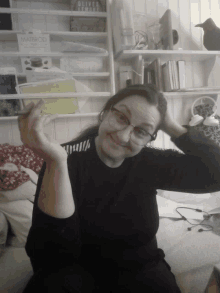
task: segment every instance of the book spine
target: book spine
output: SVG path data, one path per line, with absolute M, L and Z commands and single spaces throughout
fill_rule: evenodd
M 170 91 L 170 85 L 169 76 L 168 67 L 168 63 L 164 63 L 162 66 L 163 84 L 164 82 L 164 91 L 166 92 Z
M 176 76 L 175 67 L 175 61 L 174 60 L 170 61 L 172 62 L 172 70 L 173 84 L 173 90 L 174 92 L 177 88 Z
M 141 66 L 141 84 L 144 84 L 144 67 L 145 69 L 144 63 L 144 59 L 142 59 Z
M 168 61 L 168 70 L 169 82 L 170 90 L 171 92 L 174 88 L 173 80 L 172 67 L 172 62 L 170 61 Z
M 158 89 L 161 91 L 163 91 L 163 87 L 162 76 L 162 70 L 161 61 L 159 57 L 157 60 L 158 75 Z
M 178 66 L 176 61 L 174 61 L 175 72 L 176 80 L 176 90 L 179 90 L 180 86 L 179 81 Z
M 172 62 L 173 64 L 173 69 L 174 83 L 174 90 L 178 90 L 179 87 L 178 84 L 177 74 L 176 61 L 173 60 Z
M 154 83 L 159 91 L 159 83 L 158 68 L 158 59 L 157 59 L 155 60 L 154 61 L 155 64 L 154 69 Z
M 173 70 L 173 74 L 174 86 L 174 90 L 177 90 L 178 87 L 177 82 L 177 78 L 175 66 L 175 62 L 173 59 L 172 63 L 173 67 L 172 66 Z
M 177 61 L 178 66 L 176 67 L 178 67 L 179 79 L 179 85 L 180 83 L 179 89 L 185 89 L 186 87 L 186 82 L 185 67 L 185 61 L 179 60 L 181 61 Z

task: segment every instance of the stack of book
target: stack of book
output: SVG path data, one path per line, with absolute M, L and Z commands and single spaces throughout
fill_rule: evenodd
M 151 84 L 155 85 L 158 90 L 167 92 L 172 91 L 178 91 L 185 90 L 186 85 L 185 84 L 185 61 L 179 60 L 181 61 L 168 61 L 162 65 L 161 66 L 161 61 L 159 57 L 152 62 L 151 63 L 144 66 L 144 83 L 147 84 Z
M 183 90 L 186 88 L 185 75 L 185 61 L 179 60 L 180 61 L 176 61 L 172 60 L 173 61 L 168 61 L 162 65 L 162 71 L 164 86 L 164 91 L 168 92 L 171 91 L 176 91 Z
M 156 87 L 159 91 L 163 91 L 162 81 L 161 66 L 161 62 L 159 58 L 158 58 L 154 60 L 154 61 L 147 65 L 145 63 L 144 68 L 144 84 L 152 84 L 156 86 Z

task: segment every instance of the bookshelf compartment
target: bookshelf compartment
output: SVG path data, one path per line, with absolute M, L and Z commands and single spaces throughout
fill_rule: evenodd
M 219 56 L 220 52 L 210 51 L 200 52 L 202 51 L 183 51 L 187 54 L 180 54 L 179 51 L 154 51 L 151 53 L 144 51 L 143 55 L 140 51 L 133 51 L 131 50 L 128 54 L 128 50 L 122 52 L 120 57 L 122 61 L 128 65 L 129 61 L 133 68 L 140 76 L 134 73 L 133 74 L 133 83 L 142 83 L 146 82 L 144 75 L 146 76 L 145 70 L 142 68 L 145 68 L 150 65 L 150 68 L 150 69 L 156 71 L 155 67 L 149 64 L 155 63 L 158 58 L 162 77 L 162 87 L 158 88 L 167 96 L 190 96 L 201 95 L 216 94 L 220 93 L 220 83 L 213 83 L 212 80 L 214 75 L 218 75 L 214 69 L 219 68 L 220 60 Z M 162 68 L 162 65 L 168 61 L 185 61 L 185 88 L 180 89 L 176 89 L 165 91 L 164 84 L 164 80 Z M 130 59 L 127 57 L 130 56 Z
M 198 51 L 178 50 L 124 50 L 114 57 L 118 61 L 131 59 L 136 57 L 140 54 L 144 60 L 149 62 L 155 60 L 153 59 L 160 58 L 165 62 L 169 60 L 183 60 L 189 62 L 199 62 L 211 59 L 217 57 L 215 56 L 220 56 L 220 51 Z

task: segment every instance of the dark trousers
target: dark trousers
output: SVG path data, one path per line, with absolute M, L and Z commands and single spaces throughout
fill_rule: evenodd
M 115 292 L 128 293 L 128 292 L 135 293 L 151 293 L 155 292 L 172 293 L 182 293 L 178 287 L 174 276 L 170 269 L 170 267 L 165 260 L 160 260 L 157 264 L 151 267 L 147 266 L 142 266 L 141 268 L 133 270 L 120 269 L 111 265 L 98 263 L 91 263 L 86 267 L 79 264 L 63 267 L 55 267 L 48 269 L 38 269 L 34 274 L 27 285 L 23 293 L 55 293 L 53 292 L 66 293 L 111 293 Z

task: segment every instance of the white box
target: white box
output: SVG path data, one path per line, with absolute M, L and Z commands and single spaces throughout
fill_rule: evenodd
M 132 7 L 132 3 L 134 3 L 130 0 L 113 0 L 112 3 L 111 7 L 112 25 L 112 29 L 114 41 L 114 47 L 116 56 L 117 55 L 123 50 L 127 50 L 132 49 L 135 45 L 134 24 L 133 20 Z
M 102 72 L 103 70 L 103 59 L 98 57 L 73 57 L 69 58 L 61 58 L 60 61 L 60 69 L 69 72 L 93 72 Z
M 29 54 L 30 53 L 42 53 L 49 52 L 51 51 L 50 44 L 50 38 L 49 34 L 46 34 L 29 32 L 27 33 L 21 34 L 17 34 L 18 41 L 19 47 L 20 52 Z
M 30 71 L 26 71 L 27 82 L 29 83 L 32 82 L 38 82 L 42 81 L 55 79 L 62 78 L 66 78 L 72 75 L 70 75 L 70 74 L 65 71 L 58 69 L 60 68 L 54 67 L 49 68 L 51 69 L 36 68 L 32 68 L 34 69 Z

